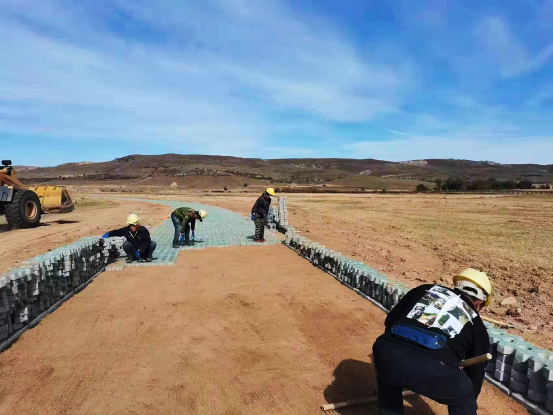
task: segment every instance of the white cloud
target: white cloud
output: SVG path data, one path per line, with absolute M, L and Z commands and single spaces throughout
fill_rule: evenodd
M 538 52 L 532 55 L 528 48 L 511 29 L 509 24 L 506 20 L 496 16 L 490 16 L 477 23 L 475 30 L 475 34 L 480 44 L 483 48 L 483 52 L 488 61 L 498 66 L 501 76 L 505 78 L 510 78 L 538 70 L 544 66 L 553 56 L 553 43 L 546 46 Z M 485 56 L 480 56 L 481 61 Z
M 277 1 L 263 0 L 256 2 L 216 0 L 202 2 L 169 0 L 147 1 L 84 2 L 78 5 L 62 0 L 47 0 L 37 3 L 30 0 L 15 3 L 0 0 L 0 54 L 3 58 L 0 68 L 0 106 L 17 109 L 25 120 L 6 116 L 16 110 L 0 112 L 0 132 L 83 138 L 152 140 L 194 142 L 200 135 L 212 143 L 227 144 L 231 139 L 234 144 L 266 141 L 278 115 L 291 111 L 327 122 L 366 122 L 376 116 L 394 111 L 400 95 L 397 90 L 407 80 L 404 74 L 385 64 L 369 60 L 358 53 L 354 45 L 327 22 L 317 17 L 297 13 Z M 109 27 L 106 21 L 113 17 L 115 8 L 126 15 L 130 22 L 167 35 L 163 42 L 139 38 L 137 33 L 117 33 L 125 26 L 116 21 Z
M 384 130 L 392 134 L 397 135 L 404 136 L 408 136 L 409 134 L 399 131 L 390 129 L 386 129 Z
M 419 136 L 387 141 L 364 141 L 344 144 L 344 149 L 355 154 L 355 158 L 371 158 L 395 161 L 422 159 L 439 159 L 449 158 L 475 160 L 486 160 L 504 163 L 528 163 L 553 164 L 553 151 L 551 144 L 553 137 L 503 138 L 470 135 L 466 136 L 461 135 L 454 137 L 430 136 Z

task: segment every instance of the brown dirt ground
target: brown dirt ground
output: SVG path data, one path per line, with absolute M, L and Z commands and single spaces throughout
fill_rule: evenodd
M 540 195 L 511 196 L 422 194 L 382 195 L 288 194 L 290 223 L 307 237 L 345 254 L 361 260 L 391 277 L 405 282 L 412 287 L 423 283 L 436 281 L 448 285 L 455 273 L 469 267 L 484 270 L 491 276 L 495 290 L 492 305 L 486 312 L 489 317 L 506 321 L 518 327 L 510 330 L 541 347 L 553 350 L 553 201 L 553 196 Z M 258 194 L 225 194 L 191 193 L 184 195 L 153 194 L 142 197 L 190 201 L 220 206 L 247 216 Z M 513 296 L 518 300 L 514 306 L 501 306 L 501 300 Z
M 111 201 L 104 199 L 93 199 L 76 196 L 75 200 L 77 204 L 74 213 L 43 215 L 40 227 L 32 229 L 14 229 L 4 221 L 4 217 L 0 223 L 0 274 L 20 265 L 23 261 L 34 257 L 87 236 L 101 235 L 107 231 L 125 226 L 126 217 L 130 213 L 138 213 L 141 218 L 142 224 L 148 227 L 155 227 L 160 223 L 163 216 L 169 215 L 171 211 L 170 207 L 150 203 Z
M 384 314 L 369 303 L 283 246 L 271 246 L 180 252 L 176 266 L 103 273 L 83 292 L 68 301 L 0 356 L 0 414 L 235 414 L 316 414 L 322 403 L 369 395 L 375 390 L 375 379 L 371 359 L 371 345 L 382 330 Z M 486 383 L 479 401 L 481 414 L 522 414 L 525 409 Z M 407 414 L 446 414 L 446 408 L 415 397 Z M 374 413 L 374 408 L 367 407 L 363 413 Z M 345 414 L 352 411 L 336 411 Z

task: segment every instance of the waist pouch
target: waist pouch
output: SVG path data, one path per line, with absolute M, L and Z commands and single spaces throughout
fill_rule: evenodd
M 428 349 L 439 349 L 445 347 L 447 343 L 447 339 L 445 335 L 435 333 L 431 331 L 416 327 L 407 325 L 398 324 L 392 327 L 391 331 L 394 336 L 401 337 L 412 341 Z

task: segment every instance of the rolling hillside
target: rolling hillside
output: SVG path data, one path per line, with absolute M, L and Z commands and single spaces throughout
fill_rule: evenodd
M 129 178 L 138 179 L 149 177 L 226 176 L 240 176 L 283 183 L 311 184 L 334 183 L 344 186 L 363 186 L 364 178 L 371 178 L 368 182 L 373 182 L 372 178 L 410 179 L 421 181 L 430 181 L 451 176 L 460 176 L 472 179 L 494 178 L 504 180 L 518 180 L 523 176 L 533 175 L 532 180 L 539 182 L 553 182 L 553 165 L 526 164 L 522 165 L 504 165 L 497 163 L 447 159 L 435 159 L 404 162 L 393 162 L 370 159 L 276 159 L 270 160 L 217 156 L 164 154 L 151 156 L 132 155 L 101 163 L 68 163 L 53 167 L 24 169 L 19 172 L 21 178 L 35 181 L 53 179 L 78 180 L 112 180 Z

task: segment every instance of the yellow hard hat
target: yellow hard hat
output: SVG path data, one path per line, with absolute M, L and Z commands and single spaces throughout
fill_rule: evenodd
M 139 217 L 135 214 L 130 214 L 127 219 L 127 224 L 130 225 L 135 225 L 139 224 Z
M 486 301 L 486 307 L 491 303 L 492 285 L 486 273 L 469 268 L 454 276 L 453 281 L 455 287 L 464 291 L 463 288 L 468 287 L 471 294 L 477 298 Z
M 275 196 L 275 192 L 273 188 L 267 188 L 266 190 L 266 194 L 267 193 L 272 196 Z
M 207 212 L 204 210 L 199 210 L 198 215 L 199 213 L 199 216 L 203 219 L 207 216 Z

